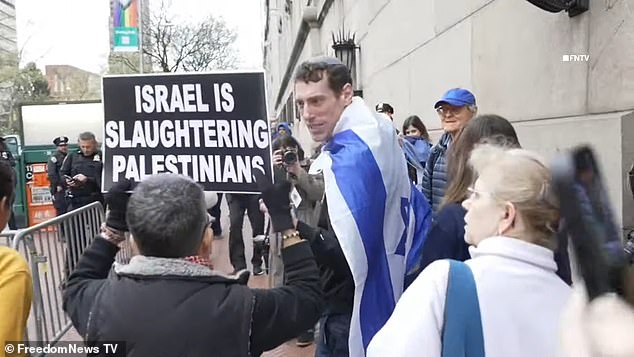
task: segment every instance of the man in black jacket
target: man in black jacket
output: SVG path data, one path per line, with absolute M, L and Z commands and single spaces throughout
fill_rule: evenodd
M 213 234 L 209 226 L 202 189 L 191 179 L 176 175 L 165 174 L 150 177 L 138 185 L 127 202 L 125 183 L 113 189 L 106 199 L 110 212 L 100 235 L 85 252 L 69 279 L 64 295 L 64 307 L 75 327 L 89 345 L 98 345 L 106 341 L 126 341 L 127 356 L 256 356 L 292 338 L 313 325 L 321 313 L 321 294 L 317 267 L 309 246 L 293 228 L 289 202 L 290 182 L 281 182 L 263 187 L 262 196 L 267 205 L 274 227 L 284 235 L 282 254 L 287 274 L 287 286 L 268 290 L 249 289 L 245 284 L 245 276 L 228 276 L 212 269 L 207 261 L 210 254 Z M 113 271 L 109 274 L 124 233 L 128 226 L 139 255 L 133 257 L 128 265 L 115 265 Z
M 80 148 L 77 152 L 69 153 L 63 161 L 60 173 L 65 178 L 65 184 L 68 189 L 69 204 L 68 211 L 73 210 L 84 206 L 96 201 L 103 202 L 103 198 L 101 192 L 101 181 L 103 165 L 101 160 L 102 154 L 98 147 L 95 135 L 90 132 L 84 132 L 79 135 L 79 146 Z

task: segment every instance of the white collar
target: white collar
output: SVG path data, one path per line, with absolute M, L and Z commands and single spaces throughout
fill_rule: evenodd
M 477 247 L 471 246 L 469 248 L 470 255 L 475 259 L 480 256 L 494 255 L 525 262 L 553 272 L 557 272 L 557 266 L 554 260 L 554 252 L 547 248 L 515 238 L 500 236 L 494 236 L 482 240 Z

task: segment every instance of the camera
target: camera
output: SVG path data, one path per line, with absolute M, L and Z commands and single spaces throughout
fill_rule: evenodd
M 298 160 L 298 156 L 296 151 L 289 149 L 285 149 L 282 155 L 283 164 L 287 165 L 291 165 L 295 164 Z

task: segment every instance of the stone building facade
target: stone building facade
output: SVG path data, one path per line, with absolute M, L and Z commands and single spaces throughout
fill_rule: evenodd
M 560 150 L 582 143 L 591 143 L 597 151 L 619 221 L 626 228 L 634 228 L 634 203 L 626 175 L 634 160 L 634 2 L 627 0 L 591 0 L 589 10 L 572 18 L 565 13 L 548 13 L 523 0 L 265 0 L 266 16 L 264 50 L 270 112 L 272 120 L 293 122 L 295 132 L 305 146 L 312 145 L 306 129 L 294 110 L 292 74 L 297 64 L 313 56 L 332 55 L 333 34 L 354 32 L 357 49 L 355 89 L 361 90 L 369 106 L 385 101 L 395 108 L 395 124 L 398 128 L 409 114 L 418 114 L 437 137 L 441 125 L 432 106 L 447 89 L 460 86 L 472 90 L 476 96 L 480 113 L 496 113 L 512 121 L 525 148 L 536 150 L 548 158 Z

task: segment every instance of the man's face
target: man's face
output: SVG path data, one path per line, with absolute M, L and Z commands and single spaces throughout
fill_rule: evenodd
M 92 154 L 96 151 L 96 141 L 94 140 L 80 140 L 79 143 L 80 149 L 82 153 L 86 156 L 88 156 Z
M 346 84 L 340 93 L 335 93 L 328 85 L 328 81 L 327 74 L 324 74 L 322 79 L 318 82 L 312 82 L 296 81 L 295 86 L 296 104 L 304 119 L 313 140 L 317 142 L 324 142 L 331 138 L 334 128 L 346 106 L 351 103 L 353 93 L 351 84 Z
M 438 107 L 436 110 L 441 120 L 441 123 L 444 131 L 454 134 L 458 132 L 473 116 L 473 112 L 470 111 L 467 106 L 455 106 L 445 103 Z
M 61 144 L 57 146 L 58 151 L 62 152 L 62 153 L 66 154 L 68 150 L 68 148 L 67 144 Z
M 283 128 L 279 128 L 281 129 L 278 129 L 278 135 L 280 136 L 284 136 L 288 134 L 287 130 Z

